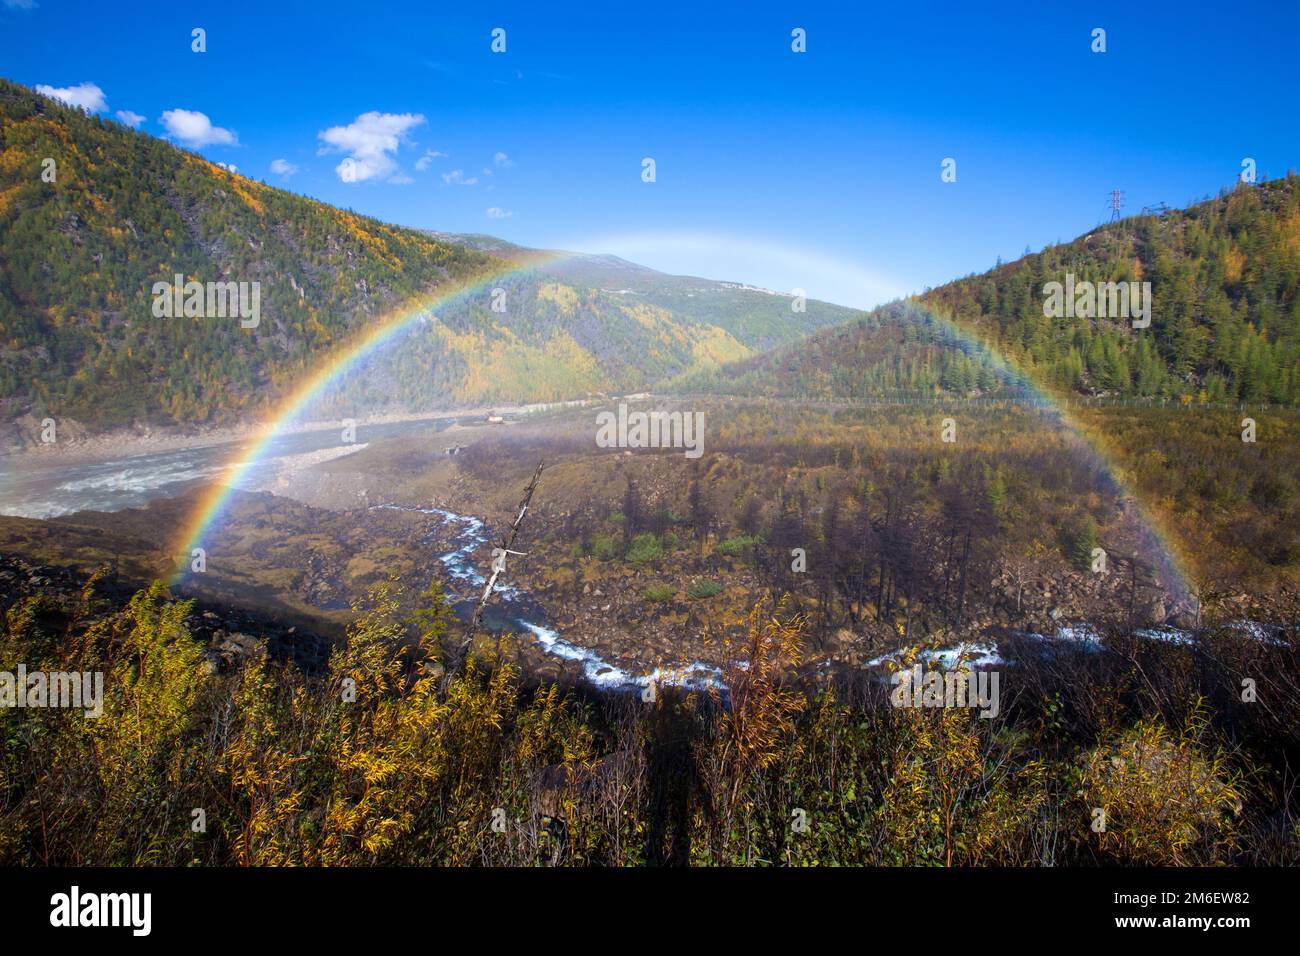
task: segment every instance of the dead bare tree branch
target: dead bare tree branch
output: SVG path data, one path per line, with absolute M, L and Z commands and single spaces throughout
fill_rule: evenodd
M 505 554 L 521 554 L 513 549 L 514 543 L 538 485 L 544 468 L 544 459 L 538 465 L 529 483 L 524 491 L 516 518 L 508 530 L 502 537 L 498 547 L 493 549 L 493 560 L 491 572 L 486 582 L 484 590 L 473 616 L 470 639 L 478 632 L 481 616 L 492 594 L 498 579 L 505 569 Z

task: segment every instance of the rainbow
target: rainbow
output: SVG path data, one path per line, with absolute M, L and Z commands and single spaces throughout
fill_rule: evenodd
M 1001 375 L 1030 396 L 1033 405 L 1079 439 L 1083 449 L 1090 454 L 1122 495 L 1131 502 L 1141 525 L 1147 533 L 1146 549 L 1159 567 L 1165 588 L 1181 601 L 1190 601 L 1198 591 L 1193 584 L 1192 564 L 1178 542 L 1178 536 L 1168 524 L 1144 504 L 1140 495 L 1117 465 L 1117 453 L 1103 435 L 1098 434 L 1070 413 L 1067 399 L 1056 396 L 1035 381 L 1031 375 L 995 346 L 955 319 L 921 303 L 916 298 L 908 298 L 904 304 L 928 318 L 987 358 Z
M 481 293 L 491 284 L 573 258 L 579 253 L 539 251 L 514 257 L 498 267 L 448 288 L 442 288 L 396 309 L 324 358 L 299 386 L 284 398 L 252 444 L 246 445 L 239 458 L 229 464 L 221 481 L 206 490 L 191 518 L 183 527 L 178 561 L 171 583 L 176 587 L 188 574 L 193 554 L 216 521 L 221 517 L 240 481 L 264 458 L 274 439 L 299 418 L 315 399 L 333 383 L 422 319 L 433 317 L 433 312 Z
M 581 253 L 538 252 L 511 259 L 499 268 L 399 308 L 326 357 L 297 389 L 291 392 L 272 415 L 258 440 L 227 468 L 225 478 L 207 491 L 185 527 L 173 584 L 179 584 L 188 573 L 191 556 L 225 510 L 240 479 L 262 460 L 274 439 L 292 424 L 325 389 L 422 318 L 432 317 L 432 312 L 482 291 L 488 284 L 573 258 Z M 1188 570 L 1190 566 L 1170 529 L 1148 510 L 1115 463 L 1115 454 L 1057 399 L 1003 353 L 966 326 L 912 299 L 902 300 L 903 304 L 938 323 L 942 328 L 989 359 L 997 371 L 1031 397 L 1032 403 L 1081 440 L 1082 445 L 1132 504 L 1150 539 L 1145 543 L 1161 570 L 1164 586 L 1182 600 L 1195 593 Z

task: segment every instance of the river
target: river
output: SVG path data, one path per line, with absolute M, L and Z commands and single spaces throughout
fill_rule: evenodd
M 30 456 L 0 459 L 0 514 L 43 519 L 85 511 L 109 512 L 138 507 L 220 480 L 228 480 L 246 442 L 230 442 L 178 450 L 143 454 L 93 462 L 41 462 Z M 485 622 L 495 628 L 528 631 L 543 651 L 561 659 L 581 662 L 584 679 L 595 688 L 608 691 L 633 691 L 653 685 L 724 690 L 720 668 L 698 661 L 637 673 L 603 660 L 596 652 L 564 640 L 557 631 L 547 626 L 541 608 L 522 589 L 498 583 Z M 235 487 L 257 491 L 275 483 L 276 476 L 306 456 L 350 452 L 371 441 L 454 424 L 455 417 L 357 426 L 355 443 L 343 443 L 338 428 L 275 435 L 263 448 L 256 464 L 240 473 Z M 475 557 L 491 538 L 486 523 L 480 518 L 435 508 L 388 505 L 373 506 L 437 516 L 453 528 L 456 549 L 435 557 L 444 569 L 448 588 L 460 612 L 473 605 L 486 583 L 475 564 Z
M 34 518 L 47 518 L 86 510 L 113 511 L 142 506 L 155 499 L 173 496 L 225 476 L 250 442 L 234 441 L 179 450 L 160 451 L 94 462 L 42 460 L 36 455 L 0 458 L 0 514 Z M 332 450 L 344 453 L 370 441 L 433 427 L 439 430 L 458 421 L 454 418 L 357 425 L 355 443 L 343 443 L 339 427 L 279 434 L 267 442 L 255 465 L 241 474 L 236 486 L 251 490 L 266 487 L 283 468 L 304 456 Z

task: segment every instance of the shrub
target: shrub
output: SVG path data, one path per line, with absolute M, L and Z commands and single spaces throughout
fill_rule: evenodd
M 1098 547 L 1097 526 L 1092 516 L 1086 514 L 1066 528 L 1064 535 L 1065 555 L 1081 572 L 1090 570 L 1093 558 L 1093 550 Z
M 714 580 L 704 580 L 693 584 L 688 588 L 687 593 L 688 597 L 692 599 L 700 599 L 714 596 L 722 591 L 722 586 Z
M 617 555 L 617 540 L 614 536 L 598 534 L 592 537 L 590 546 L 592 555 L 600 560 L 611 560 Z
M 1237 777 L 1229 768 L 1225 753 L 1218 750 L 1204 751 L 1199 740 L 1206 728 L 1203 716 L 1196 712 L 1185 731 L 1177 735 L 1153 718 L 1147 718 L 1118 735 L 1113 742 L 1096 747 L 1084 756 L 1080 770 L 1080 797 L 1091 819 L 1104 812 L 1105 830 L 1090 834 L 1105 858 L 1118 863 L 1168 866 L 1220 862 L 1235 843 L 1233 822 L 1242 806 Z
M 718 552 L 728 556 L 736 556 L 753 547 L 761 539 L 756 535 L 741 535 L 729 539 L 719 544 L 717 548 Z
M 661 603 L 671 601 L 676 595 L 676 589 L 668 585 L 662 584 L 656 584 L 646 588 L 644 594 L 647 600 Z
M 626 561 L 636 567 L 640 567 L 658 560 L 664 555 L 659 542 L 653 534 L 643 533 L 634 537 L 625 555 Z

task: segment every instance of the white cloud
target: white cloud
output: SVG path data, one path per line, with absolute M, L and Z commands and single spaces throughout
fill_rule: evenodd
M 319 133 L 318 138 L 325 144 L 319 153 L 342 152 L 347 154 L 336 168 L 336 173 L 343 182 L 361 182 L 369 179 L 390 177 L 396 170 L 397 165 L 393 157 L 402 143 L 407 141 L 409 131 L 427 121 L 422 114 L 389 114 L 372 111 L 360 115 L 349 125 L 332 127 Z
M 125 124 L 133 128 L 138 128 L 147 117 L 129 110 L 120 110 L 116 112 L 117 118 Z
M 219 161 L 214 164 L 219 167 L 227 170 L 233 173 L 237 173 L 237 166 L 233 164 L 229 164 Z
M 3 0 L 5 6 L 10 9 L 29 10 L 35 9 L 38 5 L 34 0 Z
M 499 167 L 509 167 L 515 165 L 504 152 L 497 151 L 494 156 L 494 164 Z
M 489 219 L 503 219 L 513 217 L 513 212 L 495 206 L 487 209 L 486 214 Z
M 273 174 L 287 178 L 295 174 L 299 171 L 299 167 L 292 163 L 282 158 L 277 158 L 270 163 L 270 170 Z
M 429 167 L 433 159 L 446 157 L 446 154 L 436 150 L 428 150 L 415 162 L 415 169 L 420 172 L 426 171 Z
M 201 112 L 179 109 L 165 111 L 160 119 L 169 136 L 192 148 L 196 149 L 211 145 L 238 145 L 237 135 L 229 130 L 213 125 L 208 116 Z
M 58 100 L 68 105 L 81 108 L 91 112 L 101 112 L 107 110 L 107 104 L 104 92 L 94 83 L 86 82 L 77 86 L 62 88 L 57 88 L 47 85 L 37 85 L 35 88 L 38 93 Z
M 462 169 L 456 169 L 450 172 L 441 174 L 445 185 L 460 185 L 471 186 L 478 183 L 477 177 L 466 178 Z

